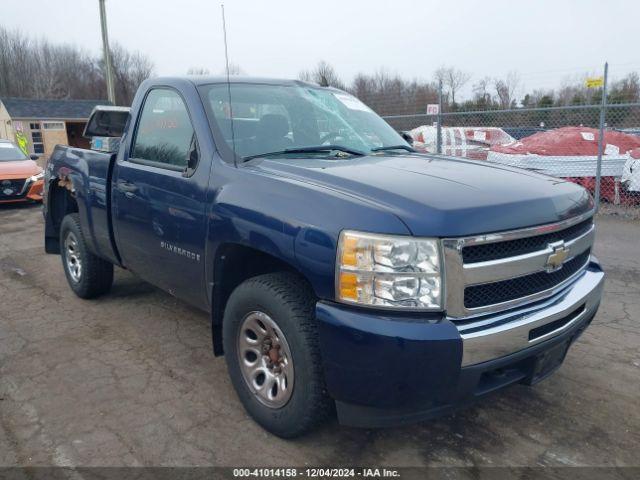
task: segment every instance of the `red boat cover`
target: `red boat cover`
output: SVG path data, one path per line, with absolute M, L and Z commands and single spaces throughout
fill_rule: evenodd
M 524 138 L 520 141 L 504 145 L 492 145 L 490 151 L 508 154 L 535 154 L 545 156 L 594 156 L 598 154 L 598 144 L 599 130 L 586 127 L 564 127 L 544 132 L 540 132 Z M 615 155 L 624 154 L 633 149 L 640 149 L 640 137 L 616 131 L 606 130 L 604 136 L 604 155 Z

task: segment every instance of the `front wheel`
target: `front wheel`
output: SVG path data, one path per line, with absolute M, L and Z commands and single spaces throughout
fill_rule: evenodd
M 331 411 L 332 403 L 326 392 L 317 338 L 315 319 L 315 298 L 297 276 L 287 273 L 276 273 L 263 275 L 249 279 L 236 288 L 228 300 L 223 321 L 223 339 L 226 360 L 231 380 L 240 399 L 248 413 L 265 429 L 281 437 L 290 438 L 302 435 L 323 421 Z
M 79 215 L 75 213 L 65 216 L 61 224 L 60 231 L 61 258 L 66 277 L 69 285 L 76 295 L 85 299 L 93 298 L 106 293 L 110 290 L 113 280 L 113 265 L 93 254 L 88 248 L 81 229 Z

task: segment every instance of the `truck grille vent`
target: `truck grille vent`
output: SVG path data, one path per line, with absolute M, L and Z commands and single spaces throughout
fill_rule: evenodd
M 574 239 L 580 236 L 589 230 L 593 223 L 593 219 L 590 218 L 563 230 L 535 236 L 501 242 L 467 246 L 462 249 L 463 260 L 465 264 L 474 263 L 505 258 L 534 252 L 545 249 L 549 243 L 563 240 L 566 242 Z
M 529 341 L 530 341 L 548 334 L 556 330 L 561 328 L 569 323 L 575 319 L 582 314 L 585 310 L 587 304 L 582 304 L 582 305 L 564 317 L 541 326 L 530 330 L 528 337 Z
M 16 180 L 0 180 L 0 200 L 18 199 L 25 195 L 22 192 L 26 179 L 18 179 Z
M 560 270 L 550 273 L 544 271 L 502 281 L 465 287 L 464 293 L 464 304 L 466 308 L 477 308 L 501 303 L 535 294 L 555 287 L 568 279 L 586 264 L 590 255 L 590 249 L 567 261 Z M 564 234 L 567 230 L 558 233 Z

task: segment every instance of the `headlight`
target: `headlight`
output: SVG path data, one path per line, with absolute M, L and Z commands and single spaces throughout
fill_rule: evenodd
M 35 182 L 44 178 L 44 171 L 41 171 L 41 172 L 35 175 L 30 177 L 29 180 L 31 182 Z
M 336 296 L 338 301 L 369 306 L 422 310 L 442 310 L 439 242 L 435 239 L 428 239 L 400 236 L 379 235 L 349 231 L 343 231 L 340 236 L 337 255 L 336 282 Z

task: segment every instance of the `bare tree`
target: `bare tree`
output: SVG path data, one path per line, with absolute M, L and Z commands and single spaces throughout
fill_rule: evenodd
M 342 89 L 347 88 L 341 79 L 340 79 L 335 70 L 330 64 L 324 61 L 320 61 L 314 69 L 310 70 L 301 71 L 299 75 L 300 80 L 317 83 L 321 86 L 330 86 Z
M 54 44 L 44 40 L 34 40 L 17 31 L 11 31 L 0 27 L 0 96 L 14 96 L 30 98 L 70 98 L 91 99 L 104 98 L 106 94 L 104 70 L 101 55 L 93 55 L 75 46 Z M 112 50 L 116 80 L 116 91 L 118 103 L 129 104 L 139 84 L 153 73 L 153 65 L 147 57 L 139 53 L 132 53 L 117 45 Z
M 130 105 L 138 87 L 144 80 L 150 77 L 153 71 L 153 65 L 149 59 L 138 52 L 131 53 L 116 43 L 111 49 L 111 55 L 115 79 L 116 95 L 116 103 L 123 105 Z
M 494 79 L 494 86 L 500 107 L 503 108 L 509 108 L 515 105 L 515 93 L 519 86 L 520 82 L 520 78 L 518 73 L 514 71 L 510 71 L 504 79 Z
M 381 68 L 374 75 L 359 74 L 355 77 L 348 91 L 357 97 L 381 115 L 400 114 L 410 114 L 423 113 L 428 103 L 435 103 L 438 97 L 437 88 L 433 83 L 423 82 L 416 80 L 408 81 Z
M 613 82 L 610 94 L 610 99 L 611 103 L 639 102 L 640 98 L 640 78 L 637 72 L 632 72 L 619 81 Z
M 477 105 L 482 105 L 489 106 L 493 100 L 491 92 L 490 94 L 490 89 L 492 82 L 491 77 L 483 77 L 474 84 L 472 88 L 474 95 L 474 99 Z
M 186 75 L 208 75 L 210 74 L 210 70 L 204 67 L 190 67 L 187 71 Z
M 240 66 L 240 65 L 232 61 L 230 61 L 228 66 L 229 70 L 229 75 L 234 76 L 239 76 L 246 75 L 246 73 Z M 226 74 L 226 70 L 225 68 L 225 72 Z
M 456 104 L 456 93 L 472 78 L 470 73 L 451 67 L 441 66 L 434 74 L 436 81 L 441 82 L 444 87 L 448 88 L 451 95 L 451 103 Z
M 35 73 L 35 62 L 27 56 L 32 48 L 32 42 L 18 31 L 10 31 L 0 26 L 0 94 L 26 97 L 30 96 L 30 86 L 28 80 L 30 75 Z

